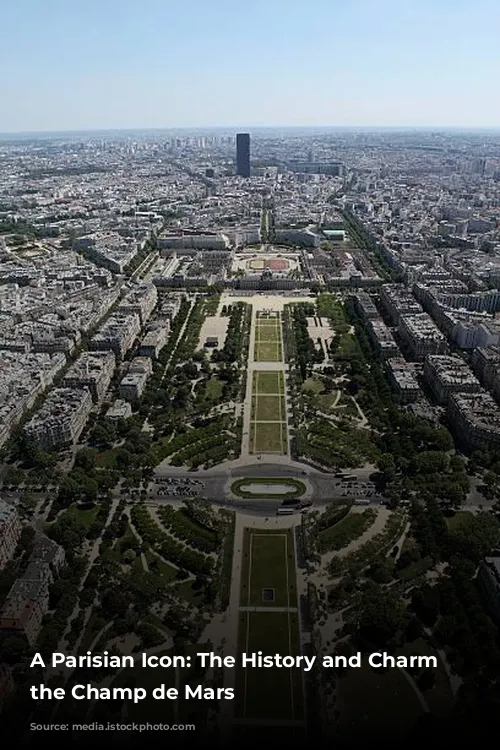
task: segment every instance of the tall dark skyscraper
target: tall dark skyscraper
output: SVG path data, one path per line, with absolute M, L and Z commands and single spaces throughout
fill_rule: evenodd
M 247 133 L 238 133 L 236 137 L 236 171 L 239 176 L 246 177 L 250 177 L 250 135 Z

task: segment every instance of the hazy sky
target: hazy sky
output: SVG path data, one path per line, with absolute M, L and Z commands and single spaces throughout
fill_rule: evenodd
M 288 125 L 369 125 L 500 126 L 500 0 L 178 0 L 6 0 L 2 1 L 0 57 L 0 132 L 51 130 L 166 127 Z

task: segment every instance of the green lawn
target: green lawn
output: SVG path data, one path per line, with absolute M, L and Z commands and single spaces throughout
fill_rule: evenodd
M 79 507 L 75 504 L 72 504 L 65 512 L 66 517 L 74 517 L 85 524 L 87 528 L 90 528 L 94 521 L 99 511 L 99 506 L 97 505 L 88 508 L 84 508 Z
M 335 388 L 329 392 L 325 392 L 325 383 L 319 378 L 314 376 L 307 379 L 302 386 L 302 392 L 312 400 L 312 404 L 323 412 L 327 412 L 331 411 L 334 404 L 336 403 L 339 389 Z M 335 408 L 346 405 L 346 402 L 340 398 Z
M 299 720 L 303 719 L 303 700 L 300 669 L 239 667 L 237 676 L 236 693 L 237 698 L 236 715 L 244 718 L 267 719 L 288 719 Z M 261 650 L 264 655 L 296 655 L 300 653 L 300 645 L 297 613 L 282 612 L 240 612 L 239 625 L 238 653 L 254 653 Z
M 115 466 L 116 457 L 118 454 L 118 449 L 112 448 L 96 454 L 96 467 L 101 468 L 111 468 Z
M 320 410 L 327 413 L 331 411 L 337 400 L 337 395 L 339 391 L 335 390 L 329 393 L 318 394 L 314 396 L 315 403 Z M 338 407 L 340 403 L 340 399 L 337 405 Z
M 321 393 L 324 388 L 324 384 L 322 380 L 315 376 L 306 379 L 302 386 L 302 392 L 311 392 L 315 394 Z
M 281 341 L 281 331 L 278 326 L 264 325 L 258 325 L 256 329 L 256 341 L 261 342 L 271 342 L 276 343 Z
M 377 517 L 377 511 L 371 508 L 359 513 L 350 513 L 337 523 L 320 532 L 319 537 L 320 546 L 323 551 L 330 550 L 338 550 L 345 547 L 364 533 L 374 522 Z
M 256 341 L 254 359 L 258 362 L 273 362 L 282 360 L 282 348 L 280 343 L 260 342 Z
M 276 395 L 258 395 L 256 398 L 256 407 L 252 418 L 257 421 L 282 421 L 285 417 L 286 414 L 284 397 Z
M 365 663 L 361 668 L 350 669 L 347 674 L 339 679 L 337 690 L 340 715 L 338 725 L 340 735 L 349 739 L 374 738 L 385 736 L 393 740 L 403 736 L 410 731 L 423 712 L 419 699 L 401 671 L 395 668 L 389 669 L 384 673 L 379 670 L 373 670 Z
M 218 400 L 222 397 L 223 387 L 223 382 L 216 377 L 212 377 L 206 384 L 206 395 L 209 399 L 214 400 Z
M 131 564 L 131 567 L 132 571 L 139 573 L 145 572 L 145 569 L 142 560 L 142 555 L 137 555 L 134 559 Z
M 340 339 L 340 343 L 338 348 L 333 356 L 333 359 L 351 359 L 356 357 L 358 353 L 358 343 L 353 333 L 342 333 Z
M 283 373 L 279 371 L 275 372 L 271 371 L 255 371 L 253 377 L 253 394 L 279 394 L 284 393 Z
M 247 529 L 244 536 L 242 566 L 241 591 L 240 596 L 241 606 L 296 606 L 297 600 L 294 546 L 292 532 L 288 531 L 271 533 L 263 530 L 254 532 Z M 263 596 L 263 589 L 274 589 L 274 600 L 264 601 Z
M 286 453 L 286 424 L 278 422 L 257 422 L 253 424 L 253 439 L 251 442 L 254 453 Z
M 445 518 L 449 531 L 454 531 L 466 529 L 469 527 L 470 523 L 474 516 L 475 515 L 468 511 L 458 511 L 453 515 Z
M 177 574 L 177 569 L 172 566 L 161 559 L 160 557 L 150 550 L 148 550 L 145 554 L 146 559 L 148 564 L 149 570 L 160 576 L 165 584 L 169 583 L 174 580 Z
M 172 585 L 169 590 L 170 592 L 175 594 L 188 602 L 197 606 L 201 606 L 204 602 L 203 590 L 193 589 L 193 581 L 189 580 Z

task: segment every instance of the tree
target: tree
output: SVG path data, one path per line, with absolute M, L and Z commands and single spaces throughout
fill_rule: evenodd
M 400 600 L 393 595 L 374 583 L 370 583 L 363 592 L 360 605 L 359 630 L 363 638 L 375 645 L 385 645 L 394 640 L 398 632 L 406 627 L 408 616 Z
M 104 593 L 102 599 L 102 609 L 103 613 L 107 618 L 112 619 L 116 617 L 125 617 L 130 604 L 128 597 L 122 592 L 115 589 L 107 589 Z
M 96 457 L 95 452 L 87 448 L 83 448 L 76 453 L 75 460 L 75 467 L 82 468 L 85 472 L 90 473 L 95 467 L 96 461 Z
M 438 588 L 425 584 L 420 589 L 416 589 L 412 595 L 411 603 L 413 611 L 426 626 L 431 627 L 435 625 L 439 612 L 439 608 L 440 600 Z
M 129 548 L 124 552 L 123 556 L 123 560 L 127 563 L 131 563 L 135 560 L 137 556 L 135 550 L 131 548 Z

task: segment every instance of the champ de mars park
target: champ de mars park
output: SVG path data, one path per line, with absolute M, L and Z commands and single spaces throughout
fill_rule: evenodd
M 355 294 L 343 290 L 329 293 L 201 292 L 181 294 L 168 345 L 160 354 L 143 395 L 132 404 L 132 416 L 117 422 L 102 416 L 87 427 L 71 454 L 62 452 L 59 460 L 69 468 L 60 493 L 36 502 L 37 527 L 63 548 L 72 573 L 58 580 L 53 596 L 58 606 L 44 623 L 34 649 L 42 658 L 30 669 L 38 720 L 110 720 L 194 722 L 210 736 L 252 741 L 279 732 L 279 737 L 366 736 L 390 726 L 392 735 L 403 738 L 429 714 L 445 721 L 452 717 L 467 655 L 456 648 L 454 633 L 442 627 L 448 549 L 476 537 L 485 553 L 499 529 L 485 522 L 474 487 L 465 484 L 465 466 L 446 427 L 403 409 L 390 386 L 383 360 L 367 334 Z M 286 254 L 266 248 L 264 266 Z M 180 700 L 154 700 L 157 688 Z M 433 498 L 438 473 L 440 499 Z M 428 511 L 415 500 L 426 497 Z

